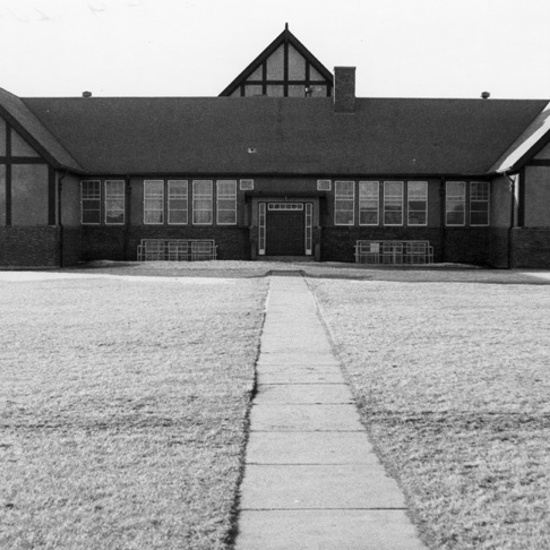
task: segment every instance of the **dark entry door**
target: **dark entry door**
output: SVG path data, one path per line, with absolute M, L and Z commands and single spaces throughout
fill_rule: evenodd
M 268 211 L 266 221 L 266 255 L 277 256 L 297 256 L 305 254 L 305 220 L 303 211 Z

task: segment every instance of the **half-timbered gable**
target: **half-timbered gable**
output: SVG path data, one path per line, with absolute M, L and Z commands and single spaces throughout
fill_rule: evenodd
M 286 25 L 285 30 L 256 58 L 221 92 L 220 96 L 243 97 L 261 96 L 278 97 L 328 97 L 332 96 L 333 77 L 329 70 L 291 33 Z

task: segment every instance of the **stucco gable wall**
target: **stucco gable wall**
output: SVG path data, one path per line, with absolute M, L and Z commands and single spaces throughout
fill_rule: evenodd
M 550 166 L 527 166 L 525 169 L 525 190 L 524 227 L 539 227 L 543 228 L 550 227 Z
M 510 201 L 511 197 L 510 192 L 510 184 L 506 177 L 500 176 L 491 181 L 491 207 L 490 214 L 491 226 L 507 228 L 510 226 L 511 210 L 511 205 Z
M 549 143 L 533 158 L 536 160 L 549 160 L 550 158 L 550 143 Z

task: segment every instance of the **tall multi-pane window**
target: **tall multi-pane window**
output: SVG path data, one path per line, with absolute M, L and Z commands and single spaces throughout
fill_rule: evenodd
M 98 180 L 85 180 L 81 182 L 81 220 L 82 224 L 101 224 L 101 182 Z
M 217 190 L 217 224 L 224 225 L 236 224 L 237 220 L 237 195 L 236 188 L 237 182 L 233 180 L 219 180 L 216 184 Z
M 210 180 L 193 180 L 193 224 L 202 225 L 213 223 L 213 182 Z
M 144 224 L 164 224 L 164 180 L 144 180 Z
M 335 181 L 335 225 L 354 225 L 354 207 L 355 203 L 354 186 L 354 181 Z
M 188 180 L 168 180 L 168 223 L 173 225 L 178 224 L 188 224 Z
M 463 226 L 465 223 L 465 210 L 466 188 L 466 183 L 462 181 L 450 181 L 446 183 L 446 225 L 451 226 Z
M 489 182 L 470 182 L 470 225 L 489 225 Z
M 395 225 L 403 225 L 403 181 L 384 181 L 384 225 L 390 226 Z
M 409 181 L 407 191 L 408 213 L 408 225 L 413 226 L 423 226 L 427 225 L 428 186 L 427 181 Z
M 125 218 L 125 184 L 124 180 L 105 180 L 105 224 L 124 224 Z
M 379 221 L 379 181 L 359 181 L 359 225 L 378 225 Z

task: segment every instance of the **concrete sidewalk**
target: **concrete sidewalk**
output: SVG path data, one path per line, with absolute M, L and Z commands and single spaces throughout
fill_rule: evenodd
M 251 410 L 250 436 L 247 448 L 245 472 L 242 484 L 236 550 L 418 550 L 425 549 L 407 515 L 404 497 L 394 480 L 387 475 L 374 453 L 323 327 L 318 317 L 315 302 L 300 273 L 283 275 L 271 275 L 266 317 L 258 365 L 258 391 Z

